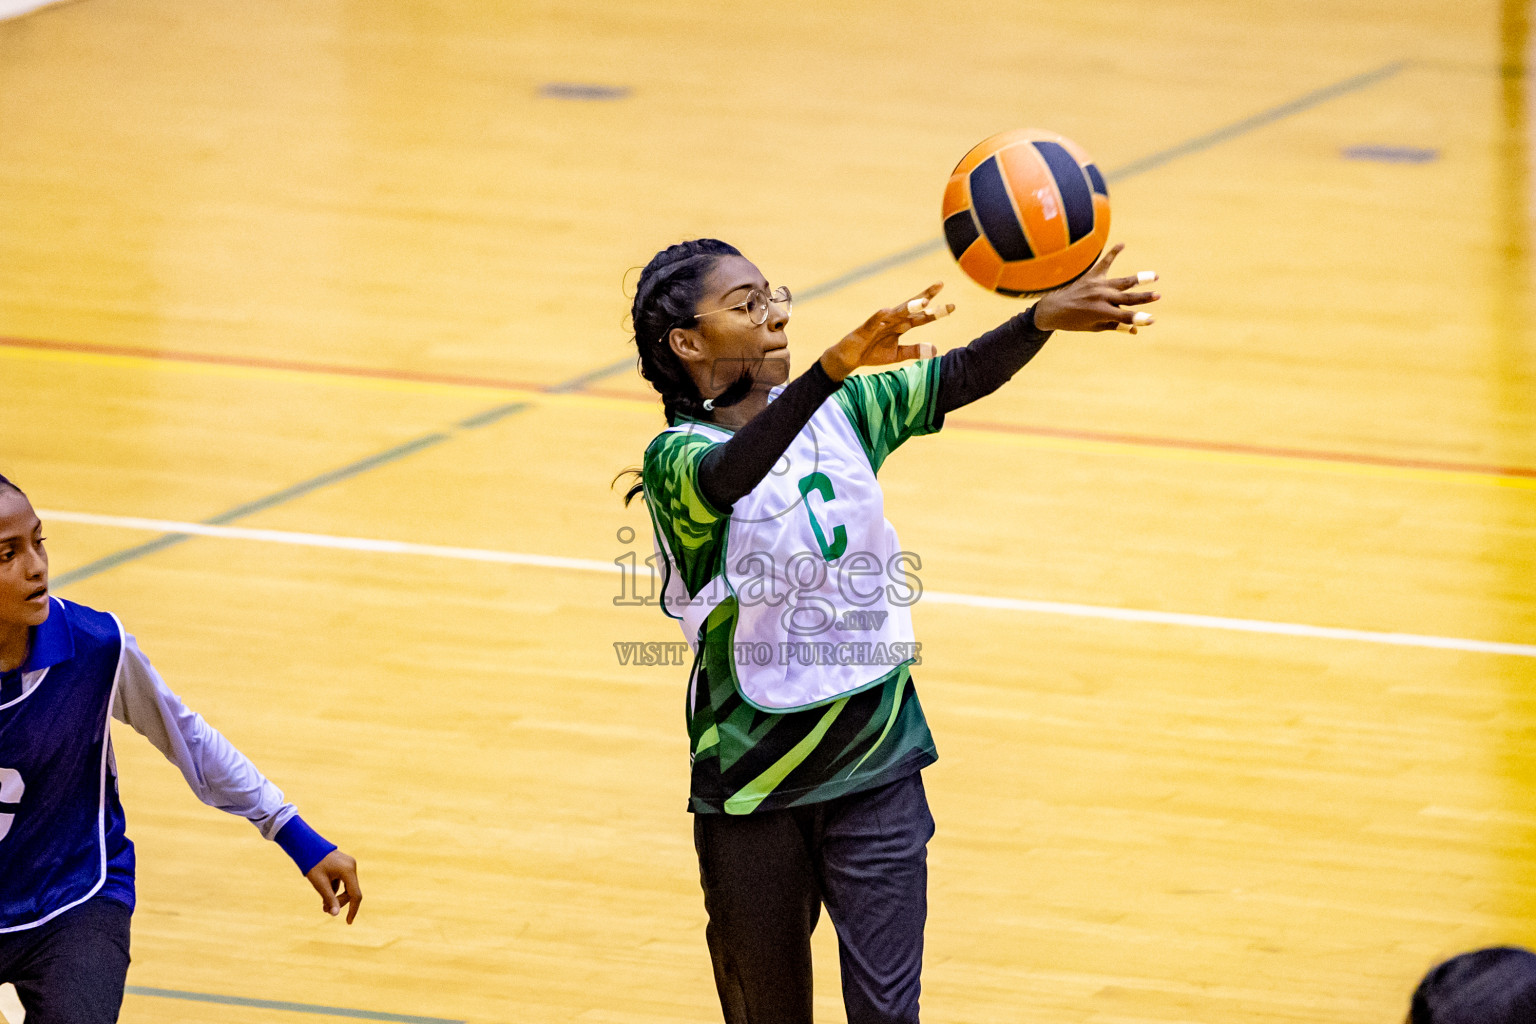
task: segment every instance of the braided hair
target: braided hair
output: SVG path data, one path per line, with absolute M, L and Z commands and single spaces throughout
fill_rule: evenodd
M 641 272 L 631 310 L 640 375 L 659 393 L 669 426 L 684 417 L 703 418 L 707 416 L 699 389 L 683 362 L 671 348 L 669 336 L 672 329 L 693 327 L 697 322 L 695 315 L 705 280 L 722 257 L 742 255 L 737 248 L 717 239 L 703 238 L 677 243 L 657 253 Z M 643 492 L 643 482 L 637 479 L 625 496 L 625 505 Z M 630 473 L 639 478 L 639 470 L 626 470 L 620 476 Z
M 669 337 L 671 329 L 692 327 L 697 323 L 695 315 L 705 279 L 722 257 L 741 255 L 736 248 L 720 240 L 706 238 L 681 242 L 657 253 L 641 273 L 631 311 L 640 373 L 661 395 L 668 424 L 675 424 L 680 416 L 703 417 L 703 399 L 687 368 L 671 347 Z

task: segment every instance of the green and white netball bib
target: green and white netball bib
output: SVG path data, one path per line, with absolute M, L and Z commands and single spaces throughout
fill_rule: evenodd
M 722 601 L 737 602 L 731 660 L 739 693 L 754 706 L 773 711 L 800 709 L 834 700 L 880 682 L 898 666 L 918 658 L 909 609 L 921 590 L 909 572 L 918 565 L 913 555 L 902 551 L 894 527 L 887 521 L 871 455 L 841 402 L 829 400 L 819 408 L 766 478 L 730 509 L 722 554 L 712 577 L 690 598 L 662 529 L 656 529 L 659 563 L 664 568 L 663 609 L 680 620 L 686 639 L 697 648 L 705 619 Z M 693 433 L 717 443 L 729 439 L 730 431 L 693 421 L 668 430 Z

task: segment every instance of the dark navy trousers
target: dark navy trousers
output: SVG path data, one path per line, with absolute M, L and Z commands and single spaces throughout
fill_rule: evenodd
M 844 1001 L 849 1024 L 917 1024 L 927 898 L 926 844 L 935 832 L 919 772 L 883 786 L 822 803 L 751 815 L 695 814 L 695 838 L 708 917 L 707 938 L 726 1024 L 812 1024 L 811 936 L 824 904 L 838 936 Z
M 0 934 L 0 982 L 13 982 L 26 1013 L 26 1024 L 114 1024 L 119 1018 L 128 966 L 131 911 L 125 904 L 97 896 L 35 928 Z

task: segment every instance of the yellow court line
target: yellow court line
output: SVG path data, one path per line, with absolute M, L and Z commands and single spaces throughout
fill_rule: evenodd
M 1357 478 L 1536 491 L 1536 479 L 1482 471 L 1382 465 L 1273 453 L 1215 451 L 1153 443 L 1056 437 L 966 426 L 963 420 L 954 422 L 945 435 L 1026 450 L 1067 454 L 1157 459 L 1264 469 L 1283 469 Z M 235 379 L 286 382 L 302 379 L 353 389 L 444 396 L 478 395 L 558 407 L 658 414 L 657 400 L 576 393 L 562 393 L 489 384 L 431 382 L 359 376 L 322 369 L 259 367 L 181 361 L 126 354 L 11 348 L 0 348 L 0 359 L 95 366 Z

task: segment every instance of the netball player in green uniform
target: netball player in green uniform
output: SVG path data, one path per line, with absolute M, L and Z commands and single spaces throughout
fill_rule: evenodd
M 926 844 L 934 831 L 919 772 L 938 757 L 909 671 L 918 658 L 908 608 L 920 591 L 908 573 L 915 565 L 886 519 L 876 474 L 885 458 L 908 438 L 940 430 L 945 413 L 999 388 L 1039 350 L 1053 330 L 1105 331 L 1133 324 L 1132 307 L 1158 298 L 1135 290 L 1138 277 L 1107 278 L 1117 246 L 1088 274 L 967 345 L 937 358 L 901 336 L 953 309 L 935 304 L 937 284 L 907 303 L 877 312 L 788 385 L 790 292 L 771 289 L 758 268 L 725 242 L 701 238 L 660 251 L 641 274 L 632 308 L 641 374 L 660 392 L 669 426 L 646 449 L 639 481 L 625 498 L 643 494 L 655 528 L 664 610 L 679 621 L 696 654 L 685 705 L 693 767 L 690 798 L 717 986 L 727 1024 L 809 1024 L 812 1018 L 810 936 L 824 904 L 838 933 L 845 1006 L 850 1024 L 917 1022 L 926 893 Z M 854 369 L 912 361 L 897 369 L 857 376 Z

